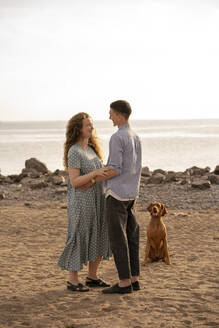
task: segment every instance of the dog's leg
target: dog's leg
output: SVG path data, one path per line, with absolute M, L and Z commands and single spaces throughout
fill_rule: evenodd
M 170 265 L 171 264 L 169 256 L 168 247 L 167 240 L 165 237 L 164 242 L 164 260 L 166 264 Z

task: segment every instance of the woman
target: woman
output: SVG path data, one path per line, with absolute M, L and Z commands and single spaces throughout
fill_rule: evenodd
M 69 173 L 69 177 L 67 193 L 68 227 L 66 242 L 65 247 L 59 259 L 58 264 L 62 270 L 69 270 L 69 275 L 67 283 L 67 288 L 73 291 L 77 291 L 84 292 L 90 289 L 79 282 L 78 273 L 88 261 L 88 276 L 86 280 L 86 285 L 92 287 L 106 287 L 110 286 L 97 277 L 97 270 L 100 263 L 101 259 L 108 259 L 111 255 L 110 251 L 106 218 L 105 217 L 105 200 L 102 188 L 102 182 L 95 182 L 95 178 L 102 180 L 106 177 L 108 169 L 102 167 L 102 159 L 99 145 L 96 138 L 93 133 L 93 125 L 91 119 L 88 114 L 82 112 L 77 114 L 70 119 L 67 125 L 66 134 L 66 139 L 64 149 L 64 164 Z

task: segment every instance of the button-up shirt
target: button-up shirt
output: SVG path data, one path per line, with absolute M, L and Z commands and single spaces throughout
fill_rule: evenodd
M 119 175 L 112 178 L 106 181 L 105 185 L 106 189 L 106 195 L 112 195 L 113 197 L 123 201 L 133 199 L 137 197 L 139 190 L 141 172 L 142 164 L 142 158 L 141 143 L 139 138 L 137 134 L 133 131 L 128 123 L 121 126 L 116 133 L 111 136 L 109 144 L 109 155 L 108 160 L 106 166 L 116 171 Z

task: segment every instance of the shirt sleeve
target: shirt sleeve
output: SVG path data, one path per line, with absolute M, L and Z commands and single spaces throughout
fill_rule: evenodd
M 123 163 L 123 149 L 121 139 L 116 135 L 112 135 L 110 139 L 109 146 L 109 155 L 107 163 L 107 167 L 108 167 L 114 170 L 119 174 L 121 174 L 122 167 Z
M 68 168 L 81 168 L 81 161 L 79 152 L 75 149 L 74 148 L 70 148 L 68 152 Z

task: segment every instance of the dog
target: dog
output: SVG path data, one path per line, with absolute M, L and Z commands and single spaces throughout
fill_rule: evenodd
M 163 260 L 166 264 L 170 265 L 171 264 L 169 256 L 168 248 L 167 239 L 166 227 L 162 220 L 162 216 L 167 215 L 167 208 L 161 203 L 157 202 L 153 202 L 148 206 L 147 211 L 149 211 L 151 215 L 151 219 L 147 228 L 147 239 L 145 251 L 145 256 L 144 260 L 142 264 L 145 265 L 148 263 L 156 261 Z

